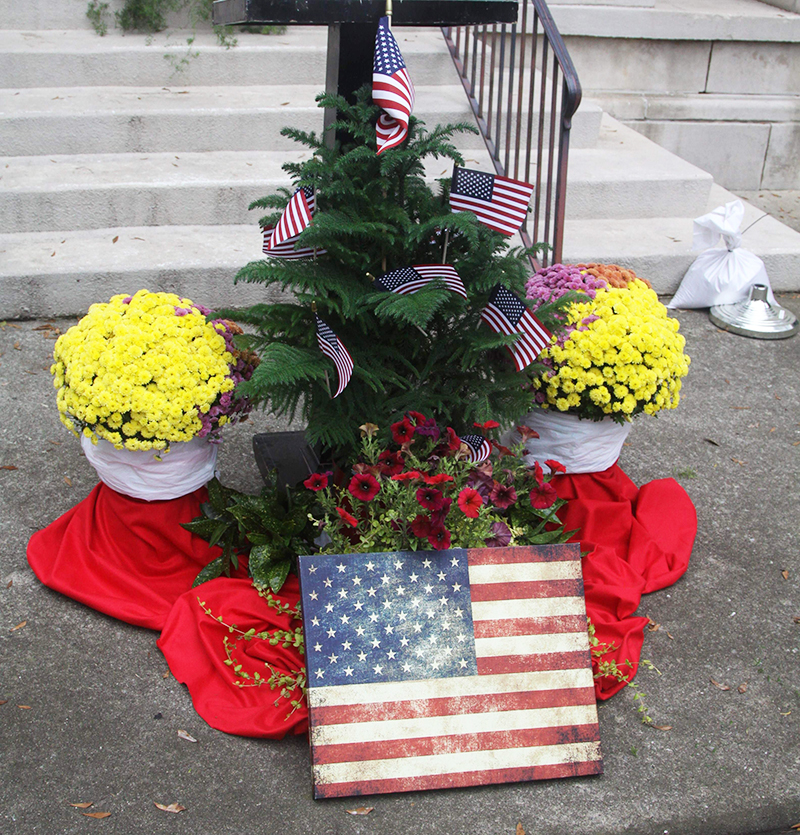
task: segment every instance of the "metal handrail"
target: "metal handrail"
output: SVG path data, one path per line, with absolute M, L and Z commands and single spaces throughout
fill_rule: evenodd
M 562 260 L 570 131 L 573 117 L 581 101 L 581 87 L 569 53 L 544 0 L 523 1 L 519 32 L 516 23 L 457 27 L 443 27 L 442 31 L 497 174 L 534 183 L 532 216 L 519 232 L 523 242 L 528 248 L 535 240 L 549 246 L 539 259 L 530 259 L 535 268 Z M 528 33 L 529 4 L 534 9 Z M 526 55 L 530 46 L 530 60 Z

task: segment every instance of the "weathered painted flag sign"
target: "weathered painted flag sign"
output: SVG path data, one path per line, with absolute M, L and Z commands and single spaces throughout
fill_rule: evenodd
M 438 551 L 303 556 L 299 558 L 307 665 L 314 789 L 316 798 L 335 797 L 510 782 L 601 773 L 602 768 L 578 544 Z

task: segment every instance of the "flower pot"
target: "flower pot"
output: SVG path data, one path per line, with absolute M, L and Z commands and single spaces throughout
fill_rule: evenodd
M 208 482 L 214 476 L 217 454 L 217 445 L 197 437 L 187 442 L 172 443 L 168 453 L 156 450 L 139 450 L 117 449 L 109 442 L 102 439 L 95 445 L 88 437 L 82 436 L 81 443 L 85 456 L 95 469 L 101 481 L 116 492 L 135 498 L 149 501 L 174 499 L 191 493 Z
M 534 430 L 539 434 L 539 439 L 529 439 L 526 443 L 526 463 L 533 465 L 534 461 L 556 460 L 564 464 L 568 473 L 574 474 L 604 471 L 613 465 L 619 457 L 624 442 L 631 428 L 631 422 L 620 424 L 609 418 L 598 421 L 581 419 L 576 415 L 545 409 L 537 409 L 524 416 L 518 423 Z M 516 445 L 521 439 L 520 433 L 515 429 L 506 434 L 506 441 Z

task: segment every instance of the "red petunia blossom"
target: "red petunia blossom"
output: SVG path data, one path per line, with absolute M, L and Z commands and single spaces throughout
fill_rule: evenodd
M 342 508 L 337 506 L 336 510 L 343 522 L 353 527 L 357 526 L 358 522 L 356 518 Z
M 507 447 L 494 440 L 490 440 L 490 444 L 498 450 L 502 455 L 514 457 L 512 451 Z
M 417 537 L 421 539 L 426 539 L 430 534 L 432 529 L 430 517 L 423 514 L 418 514 L 410 524 L 411 532 Z
M 409 443 L 413 438 L 414 432 L 414 426 L 406 417 L 404 419 L 391 425 L 391 430 L 393 439 L 396 443 L 401 444 Z
M 434 419 L 432 418 L 421 423 L 417 423 L 415 430 L 415 433 L 424 437 L 429 437 L 434 441 L 438 440 L 441 433 Z
M 502 509 L 506 509 L 517 502 L 517 494 L 513 486 L 495 482 L 493 487 L 489 495 L 490 500 L 495 507 Z
M 453 501 L 449 498 L 444 498 L 442 506 L 440 509 L 431 512 L 431 525 L 432 529 L 445 528 L 445 521 Z
M 351 480 L 348 486 L 349 492 L 355 497 L 363 501 L 367 502 L 371 501 L 380 490 L 380 485 L 376 478 L 370 474 L 365 473 L 355 475 Z
M 432 548 L 439 550 L 445 550 L 449 548 L 451 543 L 451 532 L 443 527 L 441 527 L 434 530 L 428 535 L 427 539 Z
M 423 478 L 423 474 L 416 470 L 411 470 L 399 473 L 391 476 L 391 480 L 404 482 Z
M 428 510 L 435 511 L 441 509 L 444 503 L 444 497 L 441 491 L 431 486 L 419 487 L 416 493 L 417 500 L 421 506 Z
M 447 445 L 447 452 L 454 453 L 458 451 L 462 442 L 459 437 L 450 426 L 446 427 Z
M 328 487 L 330 472 L 324 473 L 315 473 L 309 476 L 303 483 L 306 488 L 313 491 L 319 491 Z
M 401 453 L 398 451 L 394 453 L 388 450 L 385 450 L 379 454 L 378 460 L 381 471 L 384 475 L 392 476 L 401 473 L 404 465 L 404 460 Z
M 534 463 L 533 471 L 536 482 L 540 487 L 544 484 L 543 477 L 543 470 L 541 466 L 537 460 Z
M 466 486 L 460 491 L 457 501 L 459 507 L 464 514 L 470 518 L 478 518 L 480 509 L 483 505 L 483 500 L 480 494 L 475 490 Z
M 423 477 L 426 485 L 437 485 L 443 483 L 447 483 L 455 481 L 454 477 L 445 473 L 440 473 L 434 476 L 424 475 Z
M 475 422 L 473 425 L 477 428 L 482 430 L 485 432 L 492 429 L 498 428 L 500 425 L 497 421 L 489 420 L 482 423 Z
M 557 494 L 555 489 L 550 483 L 544 483 L 536 486 L 531 492 L 530 497 L 531 506 L 537 509 L 545 509 L 551 507 L 557 499 Z
M 524 442 L 530 439 L 536 439 L 540 438 L 539 433 L 527 426 L 523 425 L 521 426 L 517 426 L 517 431 L 520 433 L 521 439 Z
M 566 467 L 560 462 L 556 460 L 551 459 L 547 459 L 544 463 L 549 467 L 552 473 L 566 473 Z
M 425 415 L 415 411 L 411 411 L 406 414 L 407 418 L 412 420 L 415 426 L 419 426 L 426 423 L 427 419 Z

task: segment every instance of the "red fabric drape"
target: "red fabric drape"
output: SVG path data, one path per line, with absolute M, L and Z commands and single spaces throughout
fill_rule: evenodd
M 222 552 L 218 547 L 210 548 L 205 541 L 191 534 L 179 525 L 200 515 L 200 504 L 208 499 L 205 488 L 176 499 L 150 502 L 123 496 L 100 482 L 88 497 L 31 538 L 27 550 L 28 561 L 37 577 L 46 585 L 93 608 L 134 625 L 160 630 L 175 600 L 190 587 L 202 568 Z
M 281 738 L 288 733 L 300 734 L 308 729 L 306 705 L 293 712 L 289 700 L 281 697 L 279 689 L 271 690 L 268 685 L 239 687 L 234 684 L 236 677 L 230 665 L 226 665 L 224 640 L 233 641 L 239 638 L 233 657 L 252 678 L 257 671 L 266 679 L 271 675 L 265 660 L 279 673 L 298 671 L 304 664 L 304 658 L 292 647 L 285 648 L 255 637 L 248 642 L 213 618 L 222 617 L 225 623 L 245 632 L 252 628 L 259 632 L 293 629 L 300 625 L 287 614 L 280 614 L 259 596 L 249 580 L 220 578 L 208 582 L 182 595 L 172 608 L 158 643 L 176 679 L 187 685 L 196 711 L 210 726 L 228 733 L 254 737 Z M 299 599 L 299 584 L 296 576 L 290 575 L 276 598 L 293 607 Z M 300 698 L 299 689 L 291 698 Z M 204 613 L 203 608 L 211 610 L 211 615 Z
M 590 552 L 582 559 L 587 611 L 596 628 L 596 636 L 601 643 L 616 645 L 617 649 L 605 656 L 604 660 L 631 661 L 634 668 L 620 667 L 635 676 L 639 661 L 647 617 L 633 617 L 642 595 L 671 585 L 686 571 L 697 529 L 696 511 L 688 495 L 674 479 L 655 480 L 638 489 L 616 463 L 607 470 L 597 473 L 556 476 L 553 482 L 559 497 L 568 501 L 558 514 L 568 530 L 577 529 L 579 533 L 571 540 L 580 542 L 582 550 Z M 596 680 L 595 688 L 598 699 L 607 699 L 626 685 L 608 677 Z

